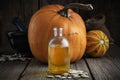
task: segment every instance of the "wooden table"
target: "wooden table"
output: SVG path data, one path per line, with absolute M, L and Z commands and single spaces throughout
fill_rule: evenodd
M 89 73 L 89 78 L 81 78 L 78 80 L 120 80 L 120 47 L 119 47 L 115 45 L 110 45 L 110 47 L 105 56 L 100 58 L 92 58 L 84 57 L 80 60 L 76 62 L 71 64 L 71 68 L 74 69 L 79 69 L 85 71 Z M 14 61 L 0 62 L 0 80 L 59 80 L 55 78 L 55 79 L 46 78 L 45 75 L 47 71 L 47 64 L 44 64 L 40 62 L 35 59 L 31 59 L 33 60 L 21 61 Z M 76 80 L 74 79 L 69 79 L 72 80 Z

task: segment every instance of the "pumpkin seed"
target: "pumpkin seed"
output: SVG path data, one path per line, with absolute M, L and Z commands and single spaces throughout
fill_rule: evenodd
M 78 70 L 77 73 L 79 74 L 83 74 L 84 71 L 80 70 Z
M 79 78 L 80 77 L 79 74 L 75 74 L 74 73 L 73 78 Z
M 61 79 L 66 79 L 68 77 L 62 76 Z
M 54 78 L 54 76 L 52 75 L 47 75 L 48 78 Z
M 82 76 L 75 76 L 72 78 L 80 78 Z
M 70 75 L 68 74 L 70 73 L 64 73 L 61 75 L 66 76 Z
M 76 73 L 75 73 L 70 75 L 75 76 L 80 75 Z
M 73 77 L 69 76 L 66 78 L 70 79 Z
M 84 72 L 82 73 L 88 75 L 88 73 L 86 72 Z
M 69 73 L 74 74 L 72 73 L 77 73 L 77 71 L 76 70 L 70 69 Z
M 62 76 L 60 75 L 55 75 L 56 78 L 60 78 Z
M 89 76 L 85 74 L 82 74 L 81 77 L 86 78 L 90 77 Z

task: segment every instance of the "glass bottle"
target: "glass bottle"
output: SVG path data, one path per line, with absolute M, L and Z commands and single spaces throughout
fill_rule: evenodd
M 48 47 L 48 71 L 53 74 L 61 74 L 69 71 L 70 67 L 70 55 L 69 48 L 69 44 L 66 38 L 63 37 L 62 32 L 63 28 L 53 28 L 54 32 L 54 36 L 50 41 Z

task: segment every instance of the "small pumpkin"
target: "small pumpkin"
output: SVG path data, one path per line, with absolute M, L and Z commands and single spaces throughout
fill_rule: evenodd
M 64 36 L 68 39 L 70 46 L 70 61 L 73 62 L 74 62 L 80 59 L 83 55 L 85 51 L 86 47 L 86 30 L 84 22 L 82 18 L 77 13 L 70 9 L 69 8 L 73 7 L 87 10 L 91 10 L 92 9 L 91 5 L 87 5 L 76 3 L 72 3 L 68 5 L 64 7 L 65 6 L 57 5 L 48 5 L 43 7 L 34 14 L 31 19 L 30 22 L 28 30 L 28 39 L 31 50 L 34 57 L 42 62 L 48 63 L 48 44 L 50 40 L 53 36 L 53 28 L 56 27 L 63 27 L 64 31 L 63 32 Z
M 88 32 L 87 35 L 87 42 L 86 53 L 93 57 L 100 57 L 104 55 L 108 49 L 109 47 L 109 40 L 106 34 L 100 30 L 92 30 Z

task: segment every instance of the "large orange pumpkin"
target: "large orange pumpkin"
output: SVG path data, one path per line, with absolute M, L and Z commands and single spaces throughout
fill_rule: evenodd
M 104 55 L 108 49 L 109 47 L 109 40 L 106 34 L 100 30 L 92 30 L 88 32 L 87 35 L 87 42 L 86 53 L 93 57 L 100 57 Z
M 68 6 L 64 7 L 60 5 L 50 5 L 43 7 L 35 13 L 32 17 L 30 21 L 28 32 L 28 37 L 29 43 L 33 56 L 39 60 L 43 62 L 47 62 L 48 60 L 48 44 L 50 40 L 53 36 L 53 28 L 56 27 L 63 27 L 63 35 L 68 39 L 70 46 L 70 58 L 71 62 L 73 62 L 80 59 L 83 55 L 86 47 L 86 31 L 84 22 L 82 18 L 76 13 L 70 9 L 68 8 L 71 7 L 76 7 L 75 4 L 71 4 Z M 86 6 L 77 4 L 77 6 L 81 7 L 83 9 L 91 9 L 91 7 L 87 5 Z

